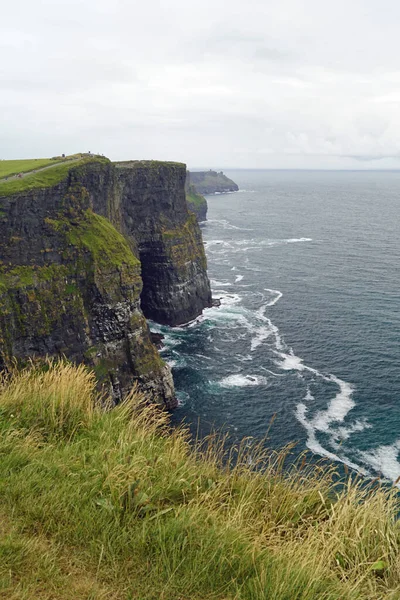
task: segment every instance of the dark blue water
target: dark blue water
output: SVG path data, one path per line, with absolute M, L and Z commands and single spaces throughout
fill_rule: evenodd
M 184 419 L 203 435 L 215 427 L 228 429 L 235 438 L 247 436 L 264 437 L 275 414 L 275 420 L 269 431 L 269 444 L 276 448 L 296 440 L 298 452 L 307 447 L 316 454 L 343 462 L 371 475 L 381 474 L 394 481 L 400 474 L 400 294 L 399 275 L 400 253 L 400 172 L 231 171 L 226 173 L 240 185 L 239 193 L 208 197 L 209 219 L 202 227 L 214 297 L 221 298 L 222 307 L 207 310 L 203 319 L 186 328 L 162 329 L 167 335 L 164 357 L 171 364 L 181 403 L 173 418 L 178 421 Z

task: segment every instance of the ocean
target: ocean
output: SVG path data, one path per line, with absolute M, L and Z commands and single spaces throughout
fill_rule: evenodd
M 173 416 L 174 423 L 186 422 L 196 435 L 203 436 L 216 429 L 228 432 L 232 442 L 249 436 L 259 439 L 267 437 L 266 444 L 275 449 L 296 441 L 295 453 L 308 449 L 316 459 L 325 457 L 372 477 L 379 476 L 394 481 L 400 476 L 400 297 L 399 273 L 400 253 L 400 172 L 359 171 L 347 172 L 238 170 L 224 172 L 240 186 L 240 192 L 208 197 L 208 221 L 201 224 L 214 298 L 221 298 L 221 306 L 205 310 L 202 317 L 185 327 L 169 328 L 153 325 L 153 329 L 165 334 L 163 357 L 172 367 L 180 404 Z

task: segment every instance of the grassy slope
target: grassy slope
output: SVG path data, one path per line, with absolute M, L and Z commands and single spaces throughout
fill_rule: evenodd
M 190 206 L 193 206 L 195 210 L 196 209 L 198 210 L 205 206 L 206 206 L 206 199 L 202 195 L 195 192 L 193 187 L 191 185 L 191 187 L 187 193 L 186 191 L 186 199 Z
M 18 374 L 0 386 L 0 597 L 15 600 L 108 599 L 169 600 L 228 599 L 298 600 L 393 599 L 400 598 L 400 575 L 398 551 L 399 529 L 394 517 L 398 508 L 395 494 L 380 488 L 363 490 L 354 483 L 337 492 L 332 482 L 333 472 L 301 467 L 283 477 L 280 468 L 282 456 L 267 456 L 253 447 L 250 451 L 253 461 L 264 462 L 265 473 L 254 473 L 248 466 L 249 451 L 239 450 L 239 463 L 230 469 L 221 465 L 220 445 L 216 442 L 194 452 L 184 431 L 168 431 L 166 415 L 156 413 L 154 407 L 140 405 L 141 398 L 134 394 L 122 405 L 105 414 L 95 407 L 94 378 L 83 369 L 61 364 L 46 371 Z
M 20 173 L 24 173 L 56 163 L 61 161 L 52 159 L 45 158 L 43 159 L 35 159 L 13 160 L 6 160 L 0 161 L 0 179 L 4 177 L 9 176 Z
M 59 183 L 66 178 L 70 170 L 75 167 L 93 162 L 100 162 L 109 163 L 108 159 L 97 157 L 85 157 L 81 158 L 74 158 L 61 163 L 57 162 L 53 167 L 29 174 L 20 179 L 4 180 L 0 181 L 0 196 L 6 196 L 35 189 L 50 187 Z

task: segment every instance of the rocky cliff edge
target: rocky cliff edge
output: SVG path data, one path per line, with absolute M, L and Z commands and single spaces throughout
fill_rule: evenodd
M 16 360 L 19 364 L 48 356 L 64 356 L 78 363 L 83 362 L 94 369 L 100 383 L 109 390 L 117 401 L 137 382 L 151 400 L 168 407 L 176 405 L 172 375 L 152 343 L 146 317 L 167 325 L 178 325 L 196 318 L 212 301 L 201 234 L 194 216 L 188 213 L 185 197 L 186 166 L 182 164 L 151 161 L 135 161 L 113 164 L 105 159 L 92 159 L 79 161 L 60 173 L 60 181 L 55 182 L 55 170 L 49 187 L 36 187 L 34 175 L 12 185 L 0 183 L 0 368 L 6 368 Z

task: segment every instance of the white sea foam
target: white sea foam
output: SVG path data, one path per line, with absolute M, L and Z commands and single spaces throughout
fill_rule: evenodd
M 162 341 L 162 346 L 159 351 L 160 353 L 164 352 L 169 351 L 180 343 L 180 340 L 171 335 L 165 335 Z
M 307 368 L 303 363 L 303 359 L 297 356 L 291 352 L 289 353 L 279 353 L 280 363 L 278 359 L 276 362 L 277 366 L 283 370 L 287 371 L 291 370 L 302 371 Z
M 235 305 L 241 302 L 242 298 L 239 294 L 226 292 L 226 290 L 213 289 L 212 291 L 216 298 L 220 299 L 221 303 L 221 307 L 213 308 L 209 309 L 205 309 L 205 311 L 208 315 L 211 311 L 216 312 L 217 309 L 220 312 L 223 307 Z
M 365 431 L 363 430 L 372 428 L 372 425 L 365 419 L 358 419 L 353 423 L 348 426 L 342 426 L 337 428 L 333 434 L 334 440 L 347 441 L 352 433 L 358 432 Z
M 352 395 L 354 389 L 352 385 L 332 375 L 328 378 L 339 386 L 339 391 L 330 402 L 327 409 L 323 411 L 319 411 L 312 420 L 312 424 L 315 430 L 323 432 L 328 432 L 332 423 L 335 422 L 343 422 L 345 418 L 355 405 Z
M 261 251 L 263 247 L 272 247 L 280 245 L 290 244 L 304 242 L 311 242 L 312 238 L 301 237 L 303 238 L 275 239 L 258 239 L 254 238 L 238 240 L 224 240 L 218 239 L 205 241 L 206 250 L 213 255 L 224 255 L 228 253 L 244 253 L 250 250 L 255 251 Z M 229 225 L 229 229 L 242 229 L 235 226 Z
M 243 280 L 244 276 L 242 275 L 238 275 L 235 280 L 235 283 L 237 283 Z
M 245 387 L 263 385 L 267 384 L 268 382 L 267 378 L 262 376 L 256 375 L 251 375 L 233 374 L 224 378 L 219 382 L 221 386 L 226 388 L 239 387 Z
M 239 226 L 234 225 L 228 221 L 224 219 L 220 220 L 212 220 L 212 219 L 207 221 L 207 223 L 216 223 L 220 225 L 225 229 L 232 229 L 246 231 L 253 231 L 253 229 L 239 227 Z
M 329 451 L 320 444 L 316 437 L 316 433 L 312 424 L 307 418 L 307 406 L 303 403 L 299 403 L 296 408 L 296 417 L 306 430 L 308 435 L 306 445 L 312 452 L 336 462 L 341 462 L 353 469 L 367 476 L 368 472 L 363 468 L 345 457 L 338 455 Z M 311 393 L 309 397 L 310 400 Z
M 211 278 L 210 282 L 212 286 L 228 287 L 233 285 L 232 284 L 226 280 L 224 281 L 220 281 L 212 279 Z
M 241 355 L 236 355 L 237 360 L 240 362 L 249 362 L 253 360 L 253 357 L 250 355 L 243 356 Z
M 363 452 L 359 452 L 359 455 L 363 461 L 369 465 L 371 465 L 375 472 L 382 474 L 386 478 L 393 481 L 397 481 L 400 476 L 400 464 L 399 460 L 400 446 L 400 439 L 391 445 L 382 445 L 369 452 L 365 451 Z M 399 481 L 397 483 L 400 488 Z
M 276 304 L 279 301 L 283 294 L 279 290 L 275 290 L 266 288 L 263 289 L 268 292 L 273 296 L 271 300 L 269 300 L 266 306 L 272 306 Z

